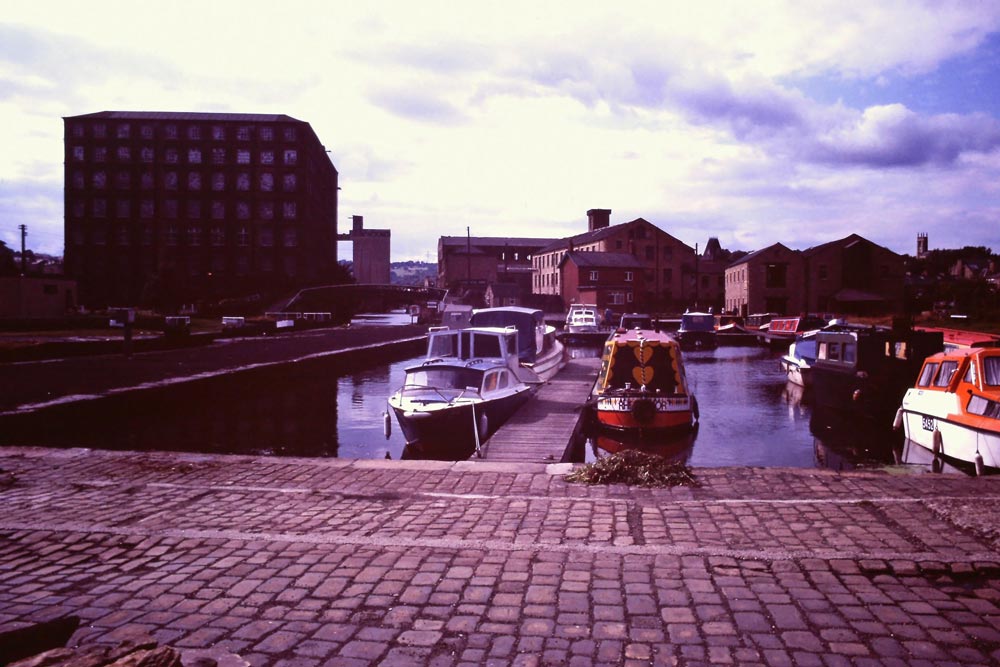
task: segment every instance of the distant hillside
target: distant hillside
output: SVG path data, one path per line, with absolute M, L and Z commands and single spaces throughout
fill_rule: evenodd
M 390 284 L 409 285 L 422 285 L 425 277 L 436 279 L 437 275 L 437 263 L 411 261 L 404 262 L 394 262 L 390 264 Z M 353 263 L 347 260 L 342 260 L 338 262 L 349 271 L 352 271 Z
M 422 285 L 425 277 L 436 279 L 437 275 L 437 264 L 433 263 L 412 261 L 394 262 L 390 264 L 391 284 L 412 285 Z

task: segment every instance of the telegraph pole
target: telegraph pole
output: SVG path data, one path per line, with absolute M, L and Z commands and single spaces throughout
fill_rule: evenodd
M 21 274 L 26 276 L 26 248 L 27 224 L 20 224 L 19 229 L 21 233 Z

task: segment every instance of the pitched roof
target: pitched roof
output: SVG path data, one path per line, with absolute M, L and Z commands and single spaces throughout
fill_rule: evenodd
M 767 252 L 773 249 L 780 248 L 793 253 L 798 253 L 802 251 L 792 250 L 782 244 L 783 243 L 778 242 L 771 245 L 743 256 L 729 264 L 727 268 L 739 265 L 750 261 L 757 258 Z
M 463 248 L 468 244 L 472 245 L 474 252 L 477 245 L 495 247 L 501 246 L 520 247 L 537 247 L 541 245 L 550 243 L 555 239 L 547 238 L 515 237 L 477 237 L 455 236 L 441 236 L 440 241 L 443 246 L 460 246 Z
M 102 118 L 121 120 L 187 120 L 259 122 L 288 122 L 301 123 L 305 122 L 283 114 L 214 113 L 208 112 L 156 112 L 134 111 L 102 111 L 94 113 L 63 117 L 67 119 Z
M 631 221 L 597 229 L 558 240 L 540 250 L 539 253 L 548 253 L 568 248 L 571 242 L 574 247 L 594 243 L 614 235 L 618 233 L 629 226 L 637 226 L 644 223 L 655 229 L 656 233 L 660 233 L 685 245 L 673 236 L 643 218 L 639 217 Z
M 584 252 L 570 251 L 560 261 L 559 266 L 561 267 L 568 261 L 573 261 L 578 267 L 593 268 L 643 268 L 643 264 L 634 256 L 629 253 L 588 251 Z
M 856 233 L 852 233 L 846 237 L 806 249 L 802 251 L 805 256 L 811 256 L 834 247 L 849 247 L 860 242 L 867 243 L 890 252 L 892 251 L 869 240 L 861 236 Z

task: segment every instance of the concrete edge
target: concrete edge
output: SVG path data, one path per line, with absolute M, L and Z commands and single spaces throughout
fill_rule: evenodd
M 140 458 L 152 461 L 169 461 L 185 463 L 232 463 L 305 465 L 328 468 L 352 468 L 363 470 L 453 471 L 459 473 L 543 474 L 551 476 L 564 476 L 584 464 L 572 463 L 492 462 L 475 460 L 455 461 L 376 459 L 359 459 L 312 457 L 291 457 L 267 455 L 222 454 L 165 450 L 140 451 L 136 450 L 111 450 L 84 448 L 56 448 L 37 446 L 0 446 L 0 458 L 67 459 L 88 457 L 108 459 Z M 751 471 L 767 474 L 798 475 L 804 477 L 846 477 L 891 479 L 890 475 L 880 470 L 854 470 L 842 471 L 811 468 L 745 466 L 695 467 L 691 470 L 698 476 L 718 478 Z M 1000 484 L 1000 475 L 973 476 L 941 475 L 934 478 L 954 477 L 971 483 L 993 487 Z

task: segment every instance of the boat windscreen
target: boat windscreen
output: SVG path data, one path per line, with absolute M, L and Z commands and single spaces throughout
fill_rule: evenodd
M 456 347 L 457 332 L 448 331 L 450 332 L 442 332 L 433 334 L 430 339 L 428 353 L 428 357 L 447 357 L 456 356 L 457 352 Z
M 930 386 L 933 378 L 939 365 L 937 362 L 926 362 L 923 368 L 918 379 L 917 385 L 921 387 L 926 387 Z
M 1000 357 L 991 356 L 982 358 L 984 384 L 992 386 L 1000 386 Z
M 472 369 L 453 367 L 429 367 L 412 370 L 406 373 L 405 388 L 408 391 L 420 388 L 449 389 L 464 389 L 468 387 L 480 388 L 483 372 Z

